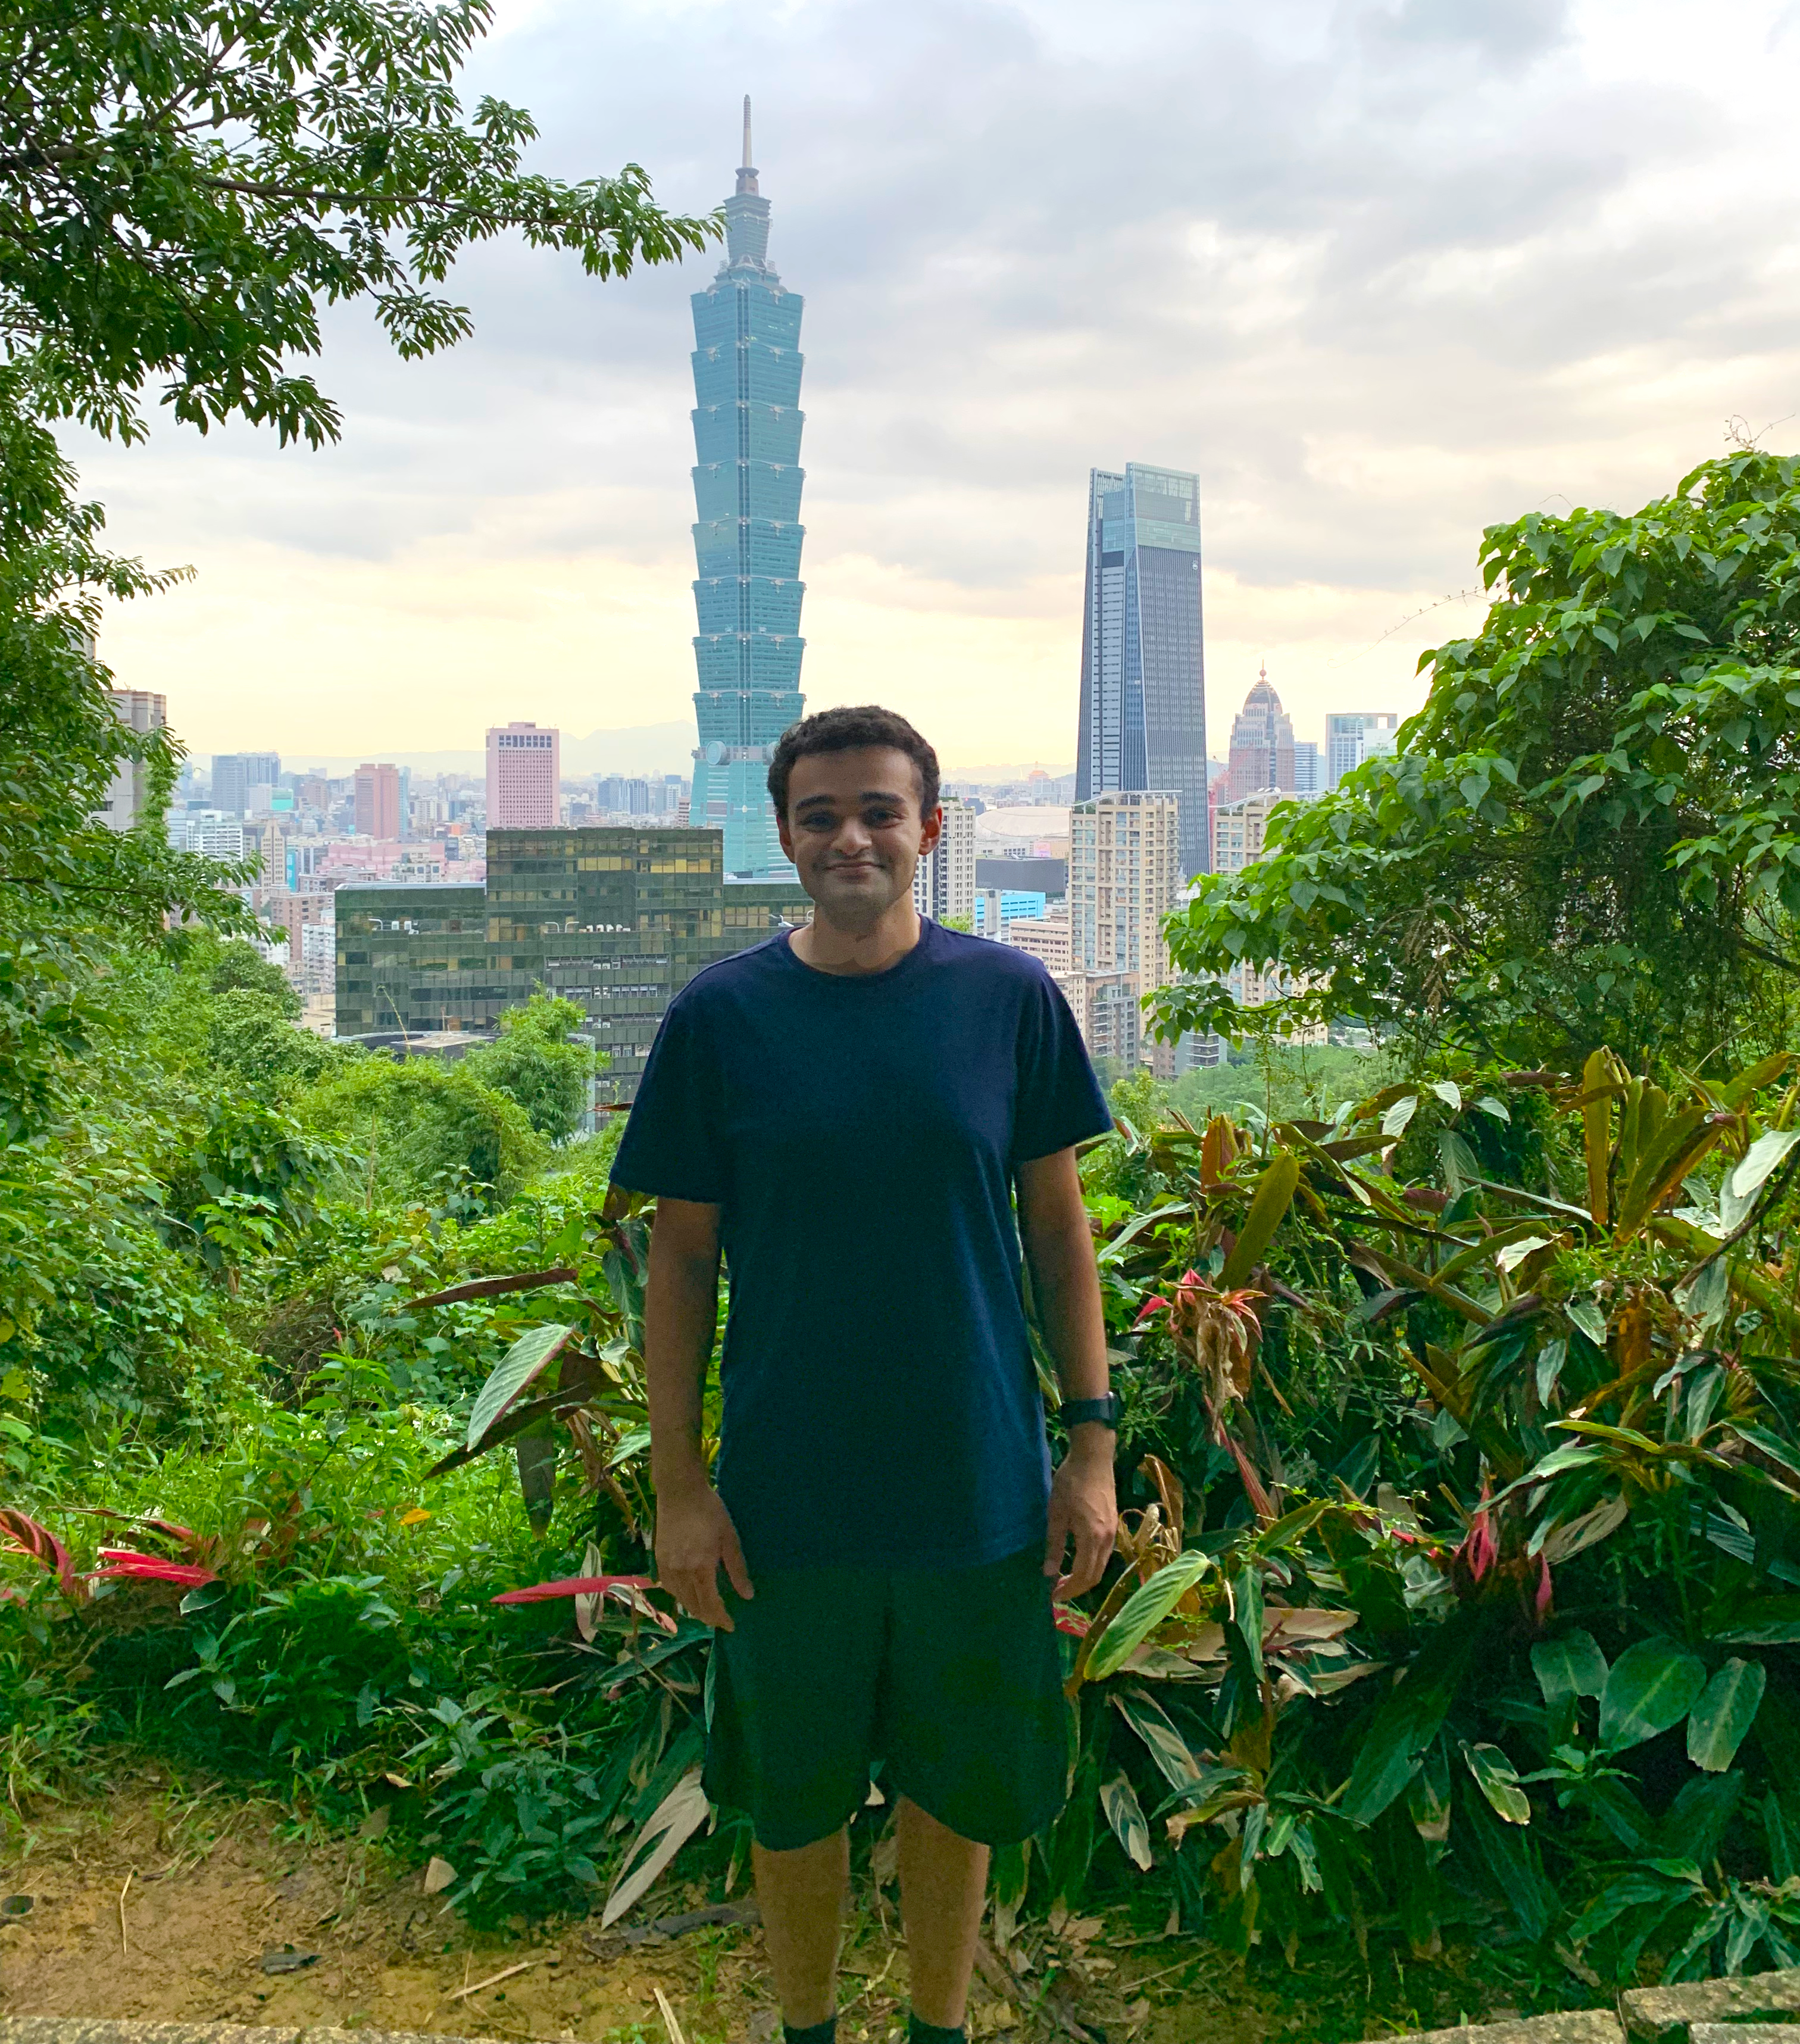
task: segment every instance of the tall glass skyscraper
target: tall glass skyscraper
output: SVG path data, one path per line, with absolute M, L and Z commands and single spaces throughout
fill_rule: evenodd
M 785 289 L 766 257 L 770 213 L 751 163 L 750 102 L 745 98 L 743 160 L 727 207 L 727 258 L 710 286 L 693 296 L 696 465 L 693 471 L 696 498 L 697 723 L 690 822 L 724 832 L 723 869 L 727 877 L 789 876 L 793 870 L 781 851 L 765 778 L 773 743 L 803 714 L 800 504 L 804 474 L 800 467 L 802 298 Z
M 1180 798 L 1180 859 L 1185 877 L 1207 870 L 1208 823 L 1198 477 L 1192 474 L 1129 463 L 1122 474 L 1094 470 L 1091 474 L 1076 801 L 1084 801 L 1114 791 L 1162 791 Z

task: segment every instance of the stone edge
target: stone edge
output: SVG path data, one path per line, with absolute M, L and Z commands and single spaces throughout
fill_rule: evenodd
M 1383 2040 L 1380 2044 L 1624 2044 L 1625 2031 L 1612 2010 L 1602 2008 L 1560 2012 L 1535 2017 L 1512 2019 L 1488 2024 L 1462 2025 Z

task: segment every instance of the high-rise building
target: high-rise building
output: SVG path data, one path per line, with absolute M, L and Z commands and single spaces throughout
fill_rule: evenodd
M 279 755 L 271 751 L 213 756 L 211 807 L 226 814 L 242 816 L 250 810 L 250 790 L 259 785 L 278 783 L 281 772 Z
M 358 767 L 354 779 L 354 828 L 356 833 L 381 841 L 397 841 L 401 835 L 401 785 L 399 770 L 393 764 L 364 764 Z
M 486 733 L 486 816 L 488 828 L 553 828 L 558 824 L 560 778 L 559 731 L 539 728 L 533 722 L 514 722 L 505 728 L 490 728 Z
M 338 1034 L 492 1028 L 501 1013 L 541 988 L 581 1005 L 595 1042 L 611 1059 L 599 1085 L 603 1099 L 630 1101 L 668 1001 L 704 965 L 764 939 L 785 921 L 801 921 L 811 907 L 796 882 L 730 882 L 721 872 L 718 832 L 662 828 L 489 832 L 486 883 L 346 884 L 336 895 L 336 1025 Z
M 1140 1024 L 1134 1021 L 1142 999 L 1169 982 L 1172 970 L 1161 924 L 1185 893 L 1180 797 L 1170 792 L 1111 792 L 1072 806 L 1069 898 L 1073 971 L 1096 981 L 1092 998 L 1071 1002 L 1096 1024 L 1088 1043 L 1093 1055 L 1134 1064 Z M 1123 1048 L 1128 1033 L 1134 1048 Z
M 1115 791 L 1159 791 L 1171 793 L 1180 803 L 1180 860 L 1184 876 L 1205 870 L 1207 845 L 1207 774 L 1199 482 L 1194 474 L 1128 463 L 1123 474 L 1093 470 L 1091 475 L 1076 797 L 1084 802 Z
M 1325 786 L 1323 751 L 1318 742 L 1296 740 L 1295 746 L 1295 792 L 1309 796 L 1323 792 Z
M 943 827 L 938 845 L 917 864 L 913 879 L 913 901 L 917 912 L 941 923 L 953 920 L 966 927 L 972 925 L 975 911 L 976 868 L 974 809 L 956 797 L 946 797 L 942 798 Z
M 1399 718 L 1395 713 L 1341 713 L 1328 714 L 1326 720 L 1326 786 L 1331 787 L 1368 758 L 1392 754 L 1395 747 Z
M 150 794 L 147 767 L 141 759 L 127 758 L 117 763 L 95 818 L 115 831 L 130 831 L 142 819 Z M 146 735 L 163 728 L 166 723 L 166 698 L 161 694 L 136 690 L 109 690 L 110 702 L 120 721 L 135 733 Z
M 1220 801 L 1229 803 L 1257 790 L 1271 788 L 1293 793 L 1295 788 L 1295 747 L 1292 724 L 1267 675 L 1263 667 L 1232 727 L 1227 769 Z
M 1259 860 L 1263 855 L 1268 816 L 1280 803 L 1296 800 L 1294 792 L 1265 787 L 1218 805 L 1214 813 L 1213 871 L 1233 874 Z
M 774 742 L 802 715 L 800 561 L 804 530 L 798 522 L 804 474 L 800 467 L 802 298 L 785 288 L 766 259 L 770 212 L 751 162 L 750 102 L 745 98 L 743 156 L 735 195 L 726 202 L 727 258 L 708 288 L 693 295 L 696 465 L 694 468 L 698 738 L 689 813 L 693 824 L 723 830 L 725 873 L 739 877 L 793 874 L 781 851 L 765 780 Z

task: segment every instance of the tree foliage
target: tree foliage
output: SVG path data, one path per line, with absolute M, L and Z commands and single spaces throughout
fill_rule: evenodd
M 1800 976 L 1800 462 L 1746 452 L 1705 465 L 1635 514 L 1580 509 L 1560 518 L 1534 513 L 1483 536 L 1483 578 L 1496 594 L 1480 633 L 1423 655 L 1432 687 L 1393 761 L 1370 763 L 1321 801 L 1278 811 L 1264 859 L 1236 874 L 1204 878 L 1169 928 L 1172 955 L 1188 978 L 1158 1003 L 1164 1028 L 1268 1031 L 1345 1017 L 1414 1039 L 1564 1066 L 1606 1041 L 1635 1062 L 1653 1051 L 1683 1058 L 1781 1040 Z M 1283 970 L 1289 992 L 1261 1011 L 1237 1009 L 1222 981 L 1239 962 Z
M 578 255 L 590 275 L 608 278 L 703 248 L 716 224 L 662 212 L 639 165 L 574 185 L 521 171 L 520 154 L 537 132 L 525 111 L 486 95 L 465 115 L 456 75 L 492 18 L 491 0 L 121 0 L 105 8 L 48 0 L 0 20 L 0 328 L 30 363 L 38 402 L 108 433 L 137 434 L 139 392 L 156 377 L 175 417 L 199 428 L 237 415 L 317 444 L 339 432 L 338 413 L 295 359 L 318 353 L 320 305 L 366 298 L 402 356 L 429 354 L 470 331 L 466 309 L 434 294 L 462 249 L 505 232 Z
M 536 1132 L 554 1141 L 563 1141 L 575 1133 L 588 1107 L 597 1055 L 589 1046 L 570 1040 L 587 1019 L 578 1003 L 541 993 L 534 993 L 524 1006 L 504 1012 L 495 1041 L 472 1050 L 465 1062 L 478 1080 L 518 1103 Z

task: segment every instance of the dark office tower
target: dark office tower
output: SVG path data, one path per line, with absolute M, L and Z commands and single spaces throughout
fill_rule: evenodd
M 781 851 L 765 783 L 770 755 L 782 732 L 802 715 L 800 561 L 804 532 L 798 520 L 804 472 L 798 467 L 803 417 L 798 408 L 803 359 L 798 350 L 803 299 L 783 287 L 766 256 L 770 211 L 750 161 L 750 100 L 745 98 L 743 159 L 735 195 L 726 202 L 727 258 L 710 286 L 693 296 L 697 522 L 695 525 L 698 747 L 695 753 L 690 823 L 723 831 L 723 872 L 738 878 L 793 874 Z
M 1209 859 L 1198 476 L 1129 463 L 1123 474 L 1093 471 L 1091 478 L 1076 801 L 1084 801 L 1112 791 L 1170 791 L 1180 798 L 1180 863 L 1187 877 L 1206 870 Z

